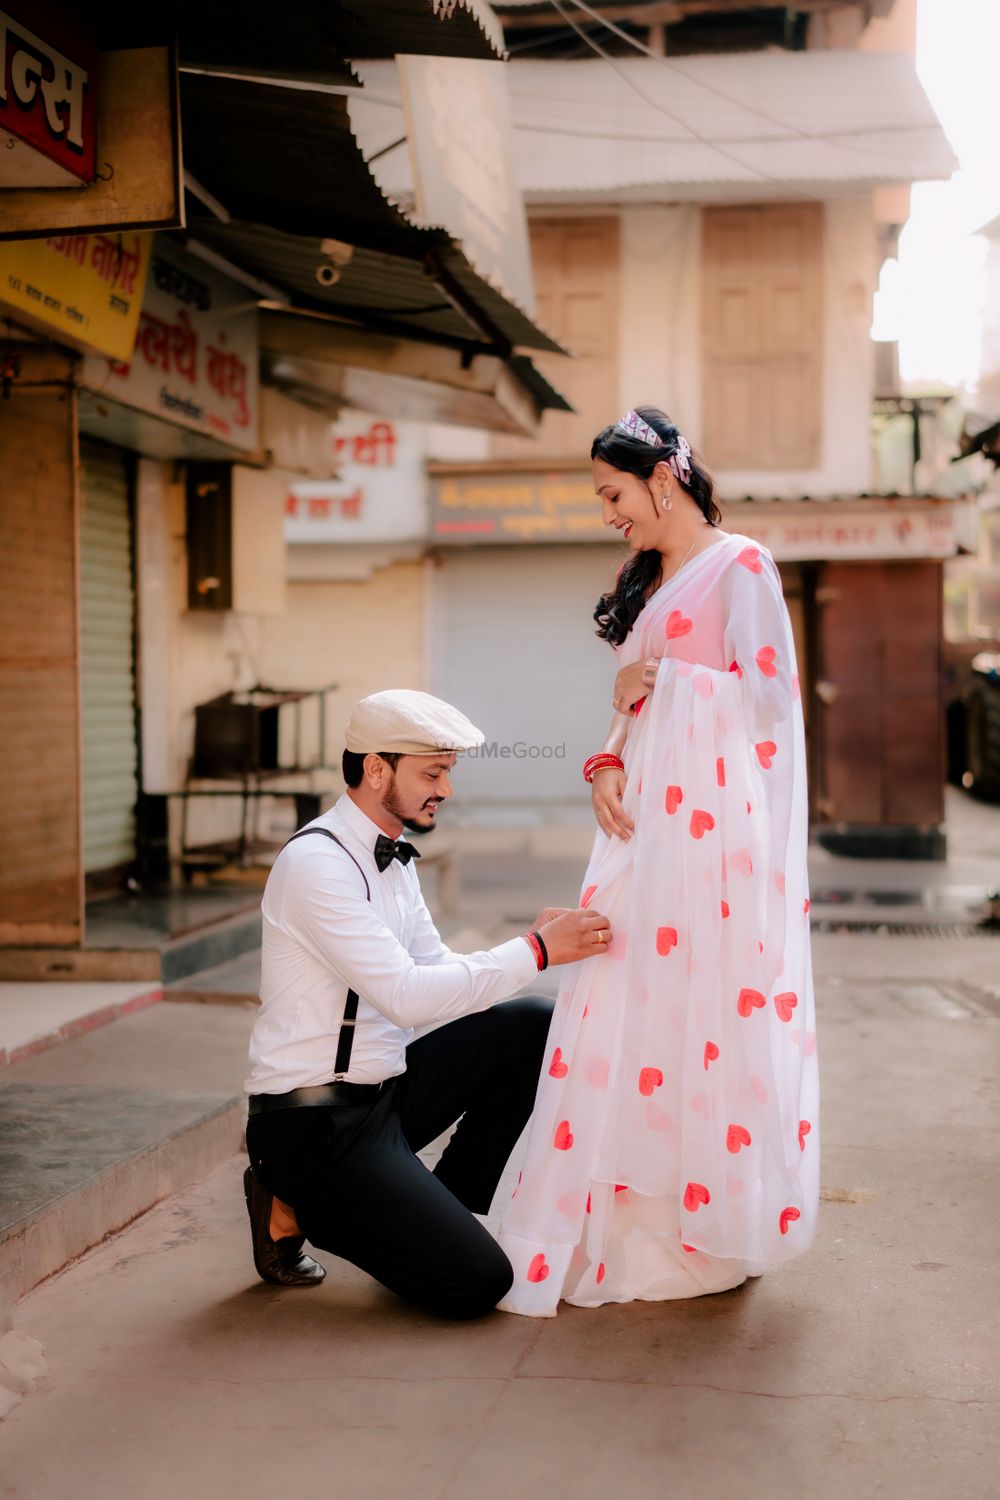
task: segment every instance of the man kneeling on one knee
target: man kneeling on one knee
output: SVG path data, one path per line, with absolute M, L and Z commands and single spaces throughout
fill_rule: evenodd
M 246 1191 L 256 1268 L 263 1280 L 284 1286 L 315 1286 L 326 1274 L 302 1249 L 305 1240 L 361 1267 L 399 1295 L 447 1317 L 477 1317 L 495 1306 L 513 1282 L 509 1261 L 475 1215 L 488 1213 L 497 1184 L 532 1109 L 552 1008 L 544 998 L 512 999 L 541 968 L 591 957 L 610 937 L 608 920 L 592 910 L 545 910 L 530 933 L 471 956 L 453 953 L 441 940 L 419 890 L 414 846 L 399 839 L 405 828 L 422 832 L 434 826 L 439 805 L 452 794 L 450 775 L 458 752 L 480 745 L 484 737 L 458 710 L 427 694 L 399 689 L 375 694 L 356 705 L 347 726 L 344 771 L 347 790 L 333 808 L 295 835 L 276 859 L 263 895 L 262 1006 L 252 1033 Z M 460 1120 L 432 1174 L 415 1154 Z M 415 1027 L 437 1027 L 413 1041 Z

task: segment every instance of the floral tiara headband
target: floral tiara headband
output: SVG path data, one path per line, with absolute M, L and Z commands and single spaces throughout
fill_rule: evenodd
M 664 441 L 634 410 L 630 410 L 616 424 L 616 429 L 627 435 L 652 446 L 664 447 Z M 691 447 L 684 437 L 678 433 L 676 451 L 665 460 L 680 482 L 687 482 L 691 472 Z

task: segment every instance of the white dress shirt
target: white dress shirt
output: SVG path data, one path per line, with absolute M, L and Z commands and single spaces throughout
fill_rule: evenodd
M 266 884 L 263 899 L 261 1008 L 251 1036 L 247 1093 L 280 1093 L 333 1081 L 338 1038 L 349 987 L 360 995 L 350 1069 L 340 1077 L 352 1083 L 376 1083 L 405 1071 L 405 1050 L 417 1027 L 482 1011 L 522 990 L 538 972 L 531 946 L 521 937 L 472 955 L 455 954 L 443 944 L 421 894 L 415 859 L 405 866 L 395 859 L 380 873 L 373 852 L 380 830 L 345 793 L 331 809 L 307 826 L 333 831 L 364 869 L 372 895 L 368 903 L 360 870 L 344 850 L 322 835 L 294 840 L 279 854 Z

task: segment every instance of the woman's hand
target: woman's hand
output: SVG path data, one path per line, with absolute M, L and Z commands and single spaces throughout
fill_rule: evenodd
M 566 912 L 573 909 L 567 908 L 545 908 L 537 917 L 532 925 L 531 931 L 536 931 L 548 923 L 566 914 Z
M 621 669 L 617 672 L 613 693 L 613 706 L 616 711 L 627 714 L 632 712 L 633 705 L 651 691 L 650 677 L 652 673 L 647 671 L 648 661 L 641 661 Z
M 611 767 L 595 772 L 592 781 L 592 803 L 597 821 L 603 832 L 609 836 L 628 840 L 634 831 L 634 823 L 623 810 L 622 801 L 627 784 L 627 777 L 623 771 Z

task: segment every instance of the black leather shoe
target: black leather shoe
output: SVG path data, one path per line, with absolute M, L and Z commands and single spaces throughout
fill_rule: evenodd
M 269 1227 L 273 1195 L 255 1178 L 252 1166 L 248 1166 L 244 1174 L 244 1191 L 251 1227 L 254 1264 L 259 1276 L 266 1282 L 283 1287 L 304 1287 L 319 1285 L 326 1276 L 324 1268 L 302 1251 L 304 1236 L 287 1236 L 276 1241 L 271 1238 Z

